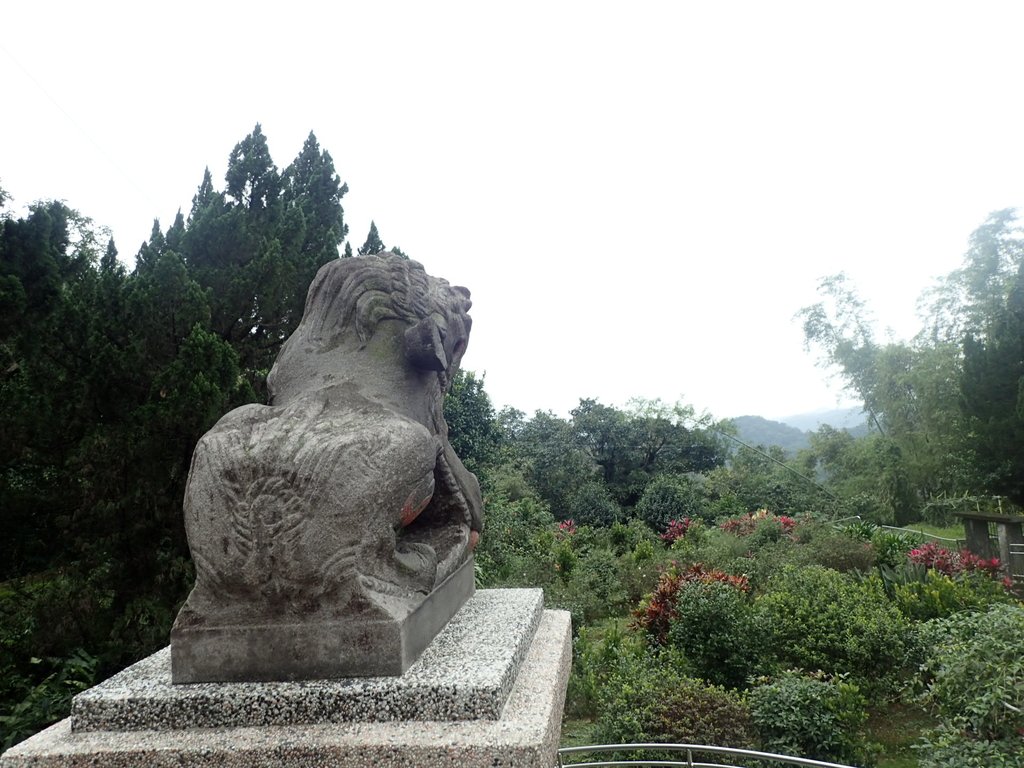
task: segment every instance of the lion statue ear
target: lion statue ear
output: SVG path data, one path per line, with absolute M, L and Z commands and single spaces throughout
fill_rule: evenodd
M 405 354 L 410 363 L 419 370 L 436 371 L 445 371 L 449 365 L 443 342 L 443 331 L 435 319 L 431 317 L 426 317 L 405 331 Z

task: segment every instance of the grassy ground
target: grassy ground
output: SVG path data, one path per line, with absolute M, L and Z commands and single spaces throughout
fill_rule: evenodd
M 965 532 L 962 524 L 957 524 L 950 526 L 938 526 L 923 522 L 915 522 L 904 527 L 908 530 L 948 539 L 964 540 Z
M 928 713 L 917 707 L 901 704 L 895 704 L 872 712 L 868 722 L 868 728 L 872 739 L 882 745 L 882 751 L 879 757 L 878 768 L 918 768 L 917 756 L 912 748 L 923 731 L 935 727 L 937 723 Z
M 596 743 L 595 737 L 596 725 L 594 721 L 589 719 L 564 719 L 562 723 L 560 747 L 565 747 L 591 745 Z

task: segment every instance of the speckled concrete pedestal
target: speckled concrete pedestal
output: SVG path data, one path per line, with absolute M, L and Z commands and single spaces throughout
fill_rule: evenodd
M 0 768 L 44 768 L 154 766 L 281 766 L 285 767 L 354 766 L 430 768 L 434 766 L 543 767 L 554 765 L 571 657 L 569 616 L 563 611 L 543 611 L 540 590 L 481 590 L 464 606 L 411 668 L 400 677 L 285 683 L 246 683 L 171 685 L 167 648 L 75 698 L 72 716 L 8 751 L 0 760 Z

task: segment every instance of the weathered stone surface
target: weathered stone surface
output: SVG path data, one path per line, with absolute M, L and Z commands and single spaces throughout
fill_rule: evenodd
M 196 583 L 170 634 L 174 682 L 281 680 L 401 673 L 472 591 L 471 551 L 482 525 L 480 486 L 451 449 L 442 412 L 443 396 L 465 350 L 471 326 L 469 292 L 427 275 L 419 263 L 384 254 L 374 257 L 335 260 L 321 269 L 310 287 L 302 322 L 282 348 L 268 379 L 272 405 L 247 405 L 224 416 L 200 441 L 194 454 L 184 502 L 185 522 L 197 576 Z M 441 594 L 430 614 L 416 610 L 440 586 Z
M 571 661 L 571 636 L 568 612 L 545 611 L 499 719 L 357 722 L 302 725 L 191 728 L 179 730 L 109 731 L 71 731 L 71 717 L 7 751 L 0 760 L 0 768 L 111 768 L 146 767 L 245 768 L 270 765 L 285 768 L 338 768 L 374 766 L 380 768 L 548 768 L 555 764 L 565 693 Z M 473 666 L 472 657 L 454 665 L 453 671 Z M 272 697 L 276 684 L 261 684 Z
M 479 590 L 444 628 L 419 659 L 401 676 L 270 683 L 202 683 L 173 686 L 170 677 L 170 654 L 166 648 L 74 698 L 71 717 L 73 731 L 158 730 L 239 726 L 300 725 L 353 721 L 425 720 L 449 721 L 479 719 L 499 719 L 543 614 L 543 595 L 540 589 Z

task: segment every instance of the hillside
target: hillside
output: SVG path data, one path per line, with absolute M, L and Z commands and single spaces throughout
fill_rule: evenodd
M 809 441 L 807 433 L 802 430 L 784 423 L 767 419 L 760 416 L 748 415 L 733 418 L 732 421 L 736 426 L 739 439 L 752 446 L 779 446 L 789 455 L 794 455 L 800 450 L 809 447 Z
M 845 429 L 855 436 L 866 433 L 866 418 L 863 410 L 859 405 L 854 407 L 818 410 L 784 417 L 778 420 L 779 422 L 806 432 L 816 431 L 820 426 L 827 424 L 837 429 Z
M 809 446 L 809 434 L 826 424 L 837 429 L 844 429 L 857 438 L 867 433 L 868 429 L 863 412 L 858 406 L 853 408 L 822 410 L 790 416 L 778 421 L 754 415 L 739 416 L 731 419 L 737 429 L 737 435 L 740 440 L 754 446 L 779 446 L 790 456 Z

